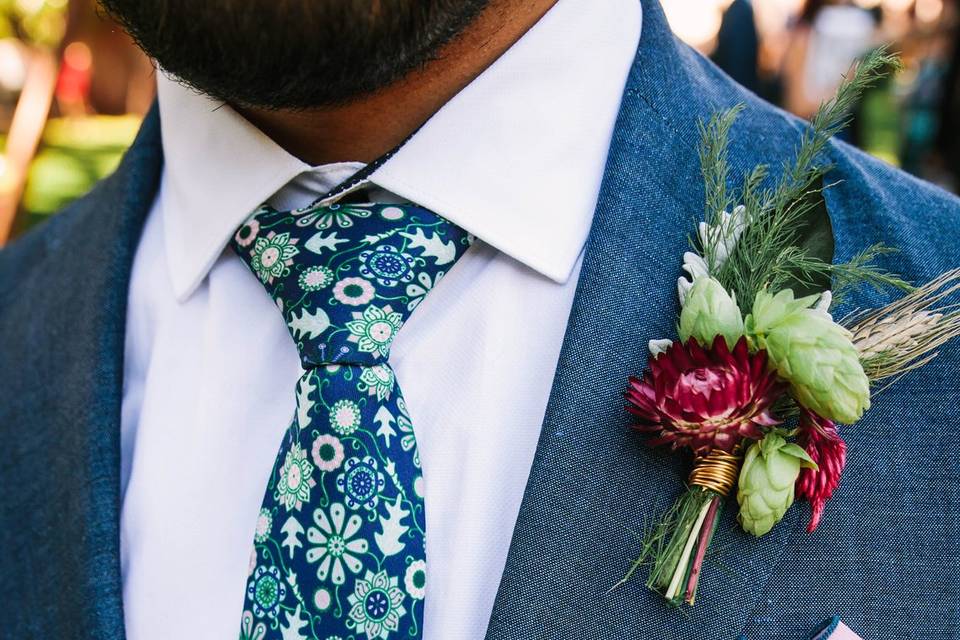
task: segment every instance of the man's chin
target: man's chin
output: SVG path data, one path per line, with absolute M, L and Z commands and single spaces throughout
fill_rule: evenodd
M 101 0 L 103 7 L 131 34 L 144 51 L 166 71 L 194 89 L 230 104 L 270 110 L 303 109 L 343 105 L 391 84 L 431 60 L 444 45 L 463 31 L 491 0 L 400 0 L 379 5 L 381 9 L 372 16 L 369 3 L 346 0 L 307 0 L 279 3 L 262 0 L 220 0 L 216 2 L 194 2 L 190 0 Z

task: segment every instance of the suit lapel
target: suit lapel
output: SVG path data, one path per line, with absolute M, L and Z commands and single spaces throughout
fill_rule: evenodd
M 717 74 L 709 64 L 673 39 L 657 2 L 644 0 L 642 41 L 625 92 L 578 287 L 540 439 L 487 634 L 489 640 L 513 638 L 600 637 L 735 639 L 756 606 L 771 572 L 800 521 L 795 508 L 773 532 L 757 541 L 734 527 L 734 509 L 728 509 L 715 537 L 716 562 L 707 562 L 696 607 L 681 613 L 644 588 L 644 574 L 609 593 L 639 553 L 644 530 L 681 492 L 690 461 L 646 446 L 630 428 L 622 397 L 628 375 L 638 375 L 647 361 L 647 340 L 674 336 L 677 314 L 676 285 L 682 254 L 689 246 L 688 236 L 704 205 L 697 153 L 696 122 L 715 110 L 749 98 Z M 735 179 L 756 162 L 775 162 L 786 151 L 764 141 L 734 141 L 730 152 Z M 797 135 L 784 118 L 769 132 L 788 149 Z
M 16 514 L 2 513 L 4 526 L 14 521 L 21 533 L 10 538 L 13 548 L 4 544 L 5 570 L 21 573 L 21 588 L 10 605 L 21 612 L 6 612 L 29 637 L 91 637 L 115 639 L 123 638 L 119 542 L 120 434 L 125 316 L 129 275 L 142 224 L 153 199 L 162 166 L 158 114 L 155 106 L 117 171 L 90 194 L 9 250 L 14 257 L 23 252 L 32 262 L 19 277 L 24 296 L 6 307 L 0 321 L 4 330 L 3 357 L 18 364 L 20 373 L 4 381 L 3 429 L 16 428 L 17 437 L 4 438 L 14 449 L 3 456 L 4 476 L 23 491 L 11 503 Z M 11 584 L 1 579 L 0 590 L 5 591 Z M 33 537 L 21 534 L 24 526 Z

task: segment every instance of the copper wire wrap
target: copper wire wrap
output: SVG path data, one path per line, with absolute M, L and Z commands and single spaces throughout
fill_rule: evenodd
M 713 491 L 722 496 L 727 496 L 737 480 L 743 458 L 738 447 L 732 454 L 716 449 L 703 456 L 699 456 L 695 459 L 694 467 L 689 476 L 688 481 L 691 486 L 696 486 Z

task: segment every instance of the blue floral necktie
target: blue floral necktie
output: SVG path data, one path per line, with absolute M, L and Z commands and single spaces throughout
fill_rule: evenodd
M 424 492 L 418 451 L 410 418 L 387 359 L 392 341 L 406 319 L 473 241 L 466 232 L 425 209 L 410 205 L 332 205 L 281 212 L 266 206 L 257 209 L 235 235 L 232 246 L 268 290 L 284 316 L 305 370 L 296 387 L 296 413 L 283 438 L 257 521 L 240 633 L 240 639 L 388 640 L 388 638 L 421 639 L 426 577 Z

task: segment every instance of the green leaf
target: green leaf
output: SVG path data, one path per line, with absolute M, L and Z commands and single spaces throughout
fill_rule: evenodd
M 804 449 L 795 443 L 788 443 L 779 450 L 782 454 L 798 458 L 801 462 L 801 466 L 816 470 L 818 466 Z
M 775 432 L 770 432 L 760 442 L 760 447 L 763 458 L 768 458 L 777 453 L 785 441 L 782 436 Z
M 796 206 L 804 212 L 796 224 L 796 240 L 794 244 L 806 257 L 821 261 L 827 265 L 832 264 L 835 250 L 834 235 L 823 192 L 824 185 L 821 178 L 816 186 L 805 194 Z M 782 288 L 791 288 L 797 298 L 819 294 L 831 288 L 831 274 L 827 271 L 816 271 L 796 274 Z

